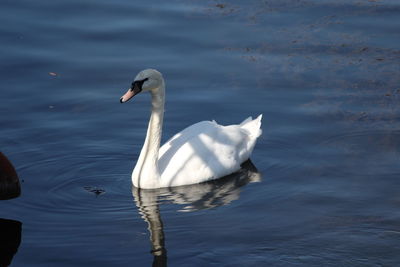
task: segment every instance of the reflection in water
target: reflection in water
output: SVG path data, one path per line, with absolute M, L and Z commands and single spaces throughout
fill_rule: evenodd
M 249 160 L 242 165 L 242 169 L 236 173 L 222 178 L 205 183 L 178 187 L 154 189 L 147 189 L 133 188 L 133 193 L 136 204 L 144 220 L 148 223 L 148 227 L 150 234 L 150 240 L 152 244 L 152 254 L 154 255 L 153 266 L 167 266 L 167 251 L 165 247 L 165 241 L 163 229 L 163 225 L 159 209 L 159 204 L 163 201 L 172 202 L 176 204 L 186 205 L 179 211 L 195 211 L 203 209 L 214 208 L 219 206 L 226 205 L 239 198 L 240 191 L 240 187 L 244 186 L 250 182 L 260 182 L 262 177 L 250 160 Z
M 13 257 L 16 253 L 20 244 L 21 240 L 21 229 L 22 223 L 18 221 L 3 219 L 0 218 L 0 267 L 5 267 L 10 265 Z
M 20 185 L 19 181 L 18 176 L 13 166 L 10 162 L 5 155 L 0 152 L 0 200 L 4 200 L 18 197 L 20 194 Z

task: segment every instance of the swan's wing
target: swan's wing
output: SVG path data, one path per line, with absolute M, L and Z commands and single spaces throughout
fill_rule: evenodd
M 166 142 L 165 143 L 161 148 L 160 146 L 159 154 L 159 158 L 161 158 L 164 153 L 172 148 L 176 148 L 178 147 L 192 137 L 198 133 L 203 129 L 211 129 L 216 126 L 218 126 L 218 124 L 214 121 L 202 121 L 189 126 L 180 132 L 176 134 Z M 168 152 L 171 153 L 172 151 Z
M 247 118 L 239 124 L 241 125 L 241 126 L 253 120 L 251 116 Z
M 210 132 L 215 127 L 219 125 L 214 121 L 201 121 L 186 128 L 180 132 L 176 134 L 163 145 L 159 150 L 159 159 L 158 166 L 161 174 L 172 157 L 173 157 L 182 146 L 201 132 Z
M 234 172 L 240 169 L 240 164 L 248 158 L 250 153 L 249 148 L 255 145 L 249 145 L 250 139 L 249 132 L 238 125 L 222 126 L 210 121 L 203 121 L 189 127 L 177 134 L 161 147 L 159 153 L 159 169 L 163 186 L 178 186 L 178 185 L 199 183 L 224 176 Z
M 257 138 L 262 134 L 261 126 L 262 114 L 260 114 L 256 119 L 252 120 L 252 117 L 250 117 L 243 121 L 240 125 L 240 127 L 248 132 L 249 136 L 256 139 Z

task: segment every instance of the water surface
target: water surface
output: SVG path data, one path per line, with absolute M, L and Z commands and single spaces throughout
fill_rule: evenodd
M 400 4 L 393 0 L 369 1 L 209 1 L 185 0 L 147 2 L 105 1 L 42 1 L 38 3 L 23 0 L 2 2 L 0 30 L 0 86 L 2 103 L 0 107 L 0 149 L 14 164 L 22 181 L 21 198 L 0 202 L 0 217 L 22 227 L 20 243 L 10 266 L 148 266 L 153 264 L 177 266 L 394 266 L 400 262 L 400 211 L 399 182 L 400 167 L 399 83 Z M 263 115 L 263 133 L 250 159 L 257 169 L 255 178 L 247 173 L 217 183 L 174 190 L 148 192 L 131 190 L 130 174 L 143 144 L 149 113 L 149 95 L 140 95 L 124 106 L 118 102 L 137 72 L 147 67 L 158 68 L 164 75 L 168 87 L 163 141 L 190 124 L 203 120 L 215 119 L 222 124 L 238 123 L 249 116 Z

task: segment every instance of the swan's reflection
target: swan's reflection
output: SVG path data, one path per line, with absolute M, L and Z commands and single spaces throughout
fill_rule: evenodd
M 13 257 L 16 253 L 18 249 L 21 242 L 21 229 L 22 223 L 18 221 L 0 218 L 0 266 L 5 267 L 10 265 Z
M 239 198 L 240 188 L 251 182 L 260 182 L 262 177 L 250 160 L 242 164 L 242 169 L 236 173 L 216 180 L 205 183 L 193 185 L 169 188 L 153 189 L 147 189 L 133 188 L 133 193 L 136 204 L 144 220 L 148 223 L 148 227 L 150 234 L 150 239 L 152 246 L 151 252 L 154 255 L 153 266 L 167 266 L 167 252 L 165 246 L 165 241 L 162 222 L 159 207 L 160 201 L 172 202 L 177 204 L 186 205 L 179 211 L 194 211 L 203 209 L 214 208 L 219 206 L 226 205 Z

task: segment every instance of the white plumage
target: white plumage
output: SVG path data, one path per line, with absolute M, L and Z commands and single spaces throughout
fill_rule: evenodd
M 241 164 L 249 158 L 257 139 L 261 134 L 261 114 L 254 120 L 250 117 L 238 125 L 221 126 L 214 121 L 203 121 L 192 125 L 175 135 L 160 148 L 161 133 L 163 120 L 165 88 L 162 76 L 157 70 L 147 69 L 138 74 L 133 85 L 121 99 L 122 104 L 141 91 L 150 91 L 152 98 L 152 111 L 145 141 L 138 160 L 132 174 L 132 181 L 135 187 L 144 188 L 156 188 L 178 186 L 200 183 L 226 176 L 239 170 Z

